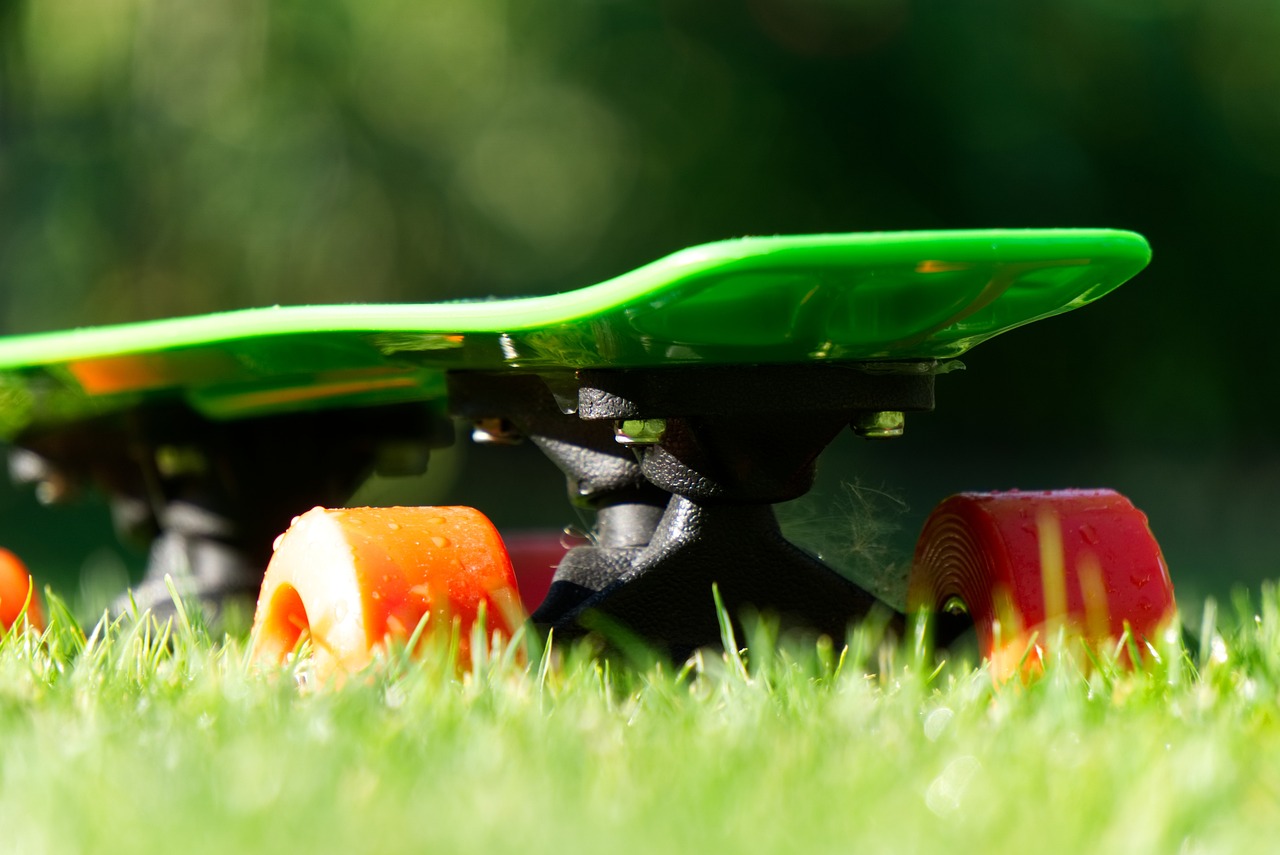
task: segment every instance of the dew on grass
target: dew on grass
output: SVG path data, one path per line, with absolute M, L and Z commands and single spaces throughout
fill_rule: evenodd
M 333 723 L 327 716 L 317 715 L 307 723 L 307 734 L 312 741 L 319 743 L 328 743 L 332 741 L 336 733 L 336 729 Z
M 926 716 L 924 724 L 924 735 L 932 742 L 937 741 L 954 717 L 953 711 L 945 706 L 933 710 Z
M 973 755 L 963 755 L 952 760 L 938 777 L 933 780 L 926 791 L 925 802 L 930 811 L 941 818 L 946 818 L 960 809 L 966 789 L 981 767 L 981 763 Z
M 1219 664 L 1223 664 L 1227 663 L 1229 656 L 1225 640 L 1219 635 L 1215 635 L 1210 646 L 1210 661 Z

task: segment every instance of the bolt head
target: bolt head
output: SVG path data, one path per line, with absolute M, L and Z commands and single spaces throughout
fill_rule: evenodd
M 156 469 L 161 476 L 166 478 L 197 477 L 205 474 L 209 468 L 208 459 L 200 448 L 193 446 L 171 445 L 161 445 L 155 449 L 154 454 Z
M 879 411 L 860 414 L 851 424 L 853 431 L 859 436 L 870 439 L 882 439 L 899 437 L 903 435 L 905 427 L 905 415 L 899 411 Z
M 659 443 L 665 434 L 666 424 L 666 419 L 628 419 L 619 421 L 615 425 L 615 440 L 621 445 L 653 445 Z
M 478 444 L 501 445 L 518 445 L 524 439 L 508 420 L 498 417 L 477 419 L 474 423 L 471 438 L 474 443 Z

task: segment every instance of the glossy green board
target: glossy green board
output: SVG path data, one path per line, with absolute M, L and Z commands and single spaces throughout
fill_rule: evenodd
M 994 230 L 745 238 L 692 247 L 600 284 L 548 296 L 426 304 L 275 307 L 0 339 L 0 437 L 11 438 L 29 428 L 63 423 L 155 401 L 181 399 L 211 418 L 239 418 L 264 413 L 430 399 L 442 396 L 444 372 L 451 369 L 526 370 L 626 367 L 935 359 L 952 357 L 1001 332 L 1087 304 L 1114 289 L 1143 268 L 1151 255 L 1145 239 L 1135 233 L 1110 230 Z

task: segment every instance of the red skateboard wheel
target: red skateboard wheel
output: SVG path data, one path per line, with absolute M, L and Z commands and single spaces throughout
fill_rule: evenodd
M 44 630 L 45 624 L 42 607 L 31 577 L 22 561 L 9 551 L 0 547 L 0 630 L 7 630 L 18 620 L 25 605 L 27 619 L 31 626 L 38 630 Z
M 503 537 L 516 577 L 522 602 L 530 612 L 534 612 L 546 596 L 558 565 L 568 550 L 565 543 L 566 535 L 558 531 L 521 531 L 504 533 Z
M 1127 627 L 1138 639 L 1155 638 L 1173 617 L 1175 604 L 1167 566 L 1145 516 L 1123 496 L 1110 490 L 1069 490 L 1044 492 L 970 493 L 954 496 L 941 503 L 927 519 L 917 545 L 908 590 L 909 613 L 966 611 L 974 623 L 981 653 L 1000 677 L 1014 674 L 1025 656 L 1036 665 L 1051 631 L 1060 624 L 1092 644 L 1119 638 Z
M 495 527 L 482 513 L 468 507 L 396 507 L 390 508 L 314 509 L 298 517 L 279 540 L 265 574 L 254 622 L 252 656 L 258 662 L 280 663 L 307 632 L 314 650 L 313 668 L 318 679 L 358 671 L 370 662 L 373 651 L 388 638 L 408 639 L 427 614 L 429 631 L 451 630 L 455 620 L 460 624 L 460 661 L 468 660 L 471 628 L 484 604 L 488 628 L 510 637 L 525 618 L 510 560 Z

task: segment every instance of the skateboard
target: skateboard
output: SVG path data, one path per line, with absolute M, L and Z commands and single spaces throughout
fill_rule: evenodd
M 425 304 L 274 307 L 0 339 L 0 439 L 12 445 L 11 471 L 51 503 L 90 483 L 109 495 L 118 531 L 151 543 L 146 580 L 133 594 L 140 606 L 164 609 L 170 598 L 163 576 L 211 607 L 256 596 L 255 652 L 274 662 L 310 637 L 319 666 L 337 671 L 358 669 L 387 636 L 410 637 L 423 621 L 459 626 L 464 641 L 480 613 L 491 630 L 510 633 L 526 619 L 559 637 L 620 630 L 676 657 L 721 639 L 713 585 L 731 616 L 749 607 L 834 638 L 879 605 L 874 597 L 783 538 L 771 507 L 808 491 L 820 452 L 844 429 L 875 440 L 902 435 L 906 414 L 933 409 L 935 380 L 965 351 L 997 334 L 1091 303 L 1141 271 L 1151 254 L 1143 237 L 1115 230 L 988 230 L 744 238 L 690 248 L 600 284 L 548 296 Z M 907 608 L 939 612 L 939 628 L 973 625 L 985 656 L 1027 646 L 1053 619 L 1069 619 L 1099 637 L 1155 633 L 1174 608 L 1167 567 L 1140 511 L 1114 492 L 1080 490 L 1055 493 L 967 494 L 944 502 L 925 525 L 912 571 Z M 590 541 L 567 550 L 536 540 L 511 549 L 480 511 L 463 508 L 341 508 L 367 474 L 420 474 L 433 451 L 453 441 L 455 418 L 470 422 L 477 443 L 532 442 L 564 472 L 571 502 L 596 514 Z

